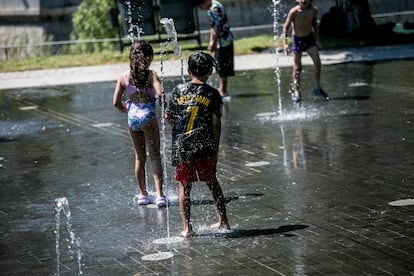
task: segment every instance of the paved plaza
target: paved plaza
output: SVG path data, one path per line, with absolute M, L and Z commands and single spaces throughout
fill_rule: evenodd
M 76 74 L 84 73 L 82 80 L 54 85 L 43 71 L 20 73 L 34 78 L 31 86 L 12 87 L 6 79 L 22 80 L 18 73 L 1 74 L 0 111 L 0 275 L 294 275 L 414 275 L 414 161 L 412 154 L 414 147 L 414 46 L 408 45 L 391 48 L 379 48 L 376 56 L 367 51 L 330 54 L 332 64 L 328 63 L 329 55 L 324 55 L 322 85 L 332 98 L 329 102 L 313 97 L 310 92 L 312 87 L 312 66 L 305 66 L 302 79 L 303 99 L 302 104 L 293 104 L 287 93 L 291 71 L 289 60 L 281 59 L 281 85 L 278 89 L 273 66 L 265 57 L 238 57 L 239 66 L 235 77 L 229 79 L 231 102 L 225 103 L 218 168 L 218 178 L 224 191 L 231 232 L 210 231 L 210 225 L 218 219 L 208 188 L 202 183 L 195 183 L 192 193 L 194 238 L 184 239 L 179 237 L 182 225 L 177 198 L 177 187 L 170 162 L 171 144 L 169 127 L 161 122 L 163 156 L 166 178 L 165 191 L 172 204 L 162 210 L 153 206 L 138 206 L 132 201 L 137 189 L 133 173 L 134 158 L 126 129 L 125 116 L 112 107 L 112 95 L 116 78 L 125 68 L 94 67 L 88 69 L 103 72 L 112 77 L 87 82 L 86 68 L 70 69 Z M 167 73 L 163 83 L 167 93 L 181 80 L 173 73 Z M 55 79 L 72 79 L 67 69 L 56 70 Z M 154 191 L 150 167 L 147 168 L 149 191 Z M 214 75 L 211 80 L 214 86 L 217 81 Z

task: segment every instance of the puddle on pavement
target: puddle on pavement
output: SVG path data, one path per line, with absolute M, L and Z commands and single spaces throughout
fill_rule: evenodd
M 145 255 L 144 255 L 141 259 L 145 261 L 157 261 L 169 259 L 173 257 L 174 256 L 173 253 L 169 252 L 158 252 L 160 253 L 156 253 Z
M 405 206 L 409 206 L 414 205 L 414 199 L 399 199 L 401 200 L 397 200 L 389 202 L 389 205 L 394 206 L 401 207 Z

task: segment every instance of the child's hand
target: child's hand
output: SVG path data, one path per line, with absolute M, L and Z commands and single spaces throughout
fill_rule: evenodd
M 283 48 L 286 55 L 288 55 L 290 51 L 289 46 L 288 44 L 284 44 L 284 47 Z
M 216 43 L 214 43 L 210 42 L 207 49 L 209 50 L 207 51 L 214 52 L 216 49 Z
M 168 113 L 165 113 L 164 118 L 167 123 L 171 126 L 175 125 L 174 124 L 174 122 L 170 117 Z
M 129 100 L 126 100 L 124 105 L 123 106 L 123 112 L 128 113 L 129 108 L 131 103 L 132 102 L 128 99 Z

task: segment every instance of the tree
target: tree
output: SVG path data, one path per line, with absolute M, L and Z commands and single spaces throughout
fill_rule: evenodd
M 72 20 L 73 26 L 73 30 L 71 34 L 71 40 L 85 40 L 109 38 L 115 38 L 117 35 L 116 30 L 112 28 L 109 13 L 110 9 L 114 6 L 114 0 L 83 0 L 79 6 L 78 11 L 74 13 Z M 113 47 L 111 43 L 107 42 L 105 43 L 84 43 L 74 46 L 75 50 L 83 52 L 100 51 L 108 48 Z

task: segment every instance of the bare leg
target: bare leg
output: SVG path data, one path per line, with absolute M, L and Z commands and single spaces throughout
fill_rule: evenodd
M 188 183 L 184 184 L 181 182 L 179 182 L 179 200 L 180 210 L 182 218 L 183 224 L 183 230 L 181 234 L 184 237 L 189 237 L 194 234 L 193 233 L 192 227 L 190 219 L 191 211 L 191 199 L 190 195 L 191 191 L 192 183 Z
M 223 96 L 227 95 L 227 77 L 219 77 L 219 81 L 218 90 L 221 96 Z
M 321 88 L 320 84 L 321 66 L 321 61 L 319 56 L 319 52 L 316 46 L 309 49 L 308 48 L 308 53 L 312 60 L 314 64 L 314 87 L 315 89 L 319 89 Z
M 137 132 L 130 129 L 129 128 L 129 132 L 130 136 L 133 146 L 135 154 L 135 173 L 138 184 L 139 191 L 141 195 L 143 195 L 147 196 L 148 194 L 146 185 L 145 172 L 146 152 L 144 134 L 141 130 Z
M 160 137 L 159 128 L 156 119 L 154 119 L 144 126 L 143 130 L 145 134 L 146 146 L 147 144 L 150 159 L 152 164 L 153 174 L 154 181 L 157 195 L 158 198 L 164 196 L 163 189 L 163 171 L 160 152 Z
M 218 212 L 218 216 L 219 218 L 218 223 L 211 225 L 212 230 L 213 229 L 225 229 L 229 230 L 230 229 L 230 225 L 229 225 L 226 213 L 226 209 L 224 200 L 224 196 L 221 188 L 215 175 L 210 181 L 206 182 L 207 185 L 212 194 Z
M 292 75 L 293 91 L 294 92 L 300 93 L 300 78 L 302 67 L 301 59 L 302 57 L 302 53 L 300 52 L 298 53 L 293 53 L 293 56 L 294 62 Z

